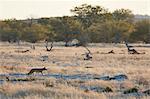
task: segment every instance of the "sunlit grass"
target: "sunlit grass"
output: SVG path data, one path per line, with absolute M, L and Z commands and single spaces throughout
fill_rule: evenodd
M 115 81 L 106 81 L 93 79 L 85 81 L 78 79 L 73 80 L 73 79 L 68 80 L 62 79 L 58 79 L 51 77 L 46 77 L 42 80 L 36 79 L 35 81 L 31 81 L 20 83 L 12 83 L 8 81 L 5 76 L 0 78 L 6 81 L 0 85 L 0 93 L 1 93 L 7 96 L 25 98 L 23 99 L 37 98 L 41 99 L 45 97 L 54 97 L 54 99 L 69 99 L 85 99 L 83 98 L 90 99 L 103 99 L 110 98 L 111 96 L 115 97 L 119 97 L 120 93 L 126 89 L 130 88 L 137 87 L 142 91 L 148 88 L 150 84 L 150 75 L 149 77 L 150 71 L 150 52 L 149 48 L 143 48 L 141 47 L 136 49 L 141 52 L 145 52 L 147 54 L 132 55 L 128 54 L 127 49 L 122 45 L 119 47 L 112 47 L 114 46 L 108 47 L 89 47 L 92 53 L 93 59 L 88 61 L 83 60 L 84 56 L 83 55 L 86 51 L 86 49 L 82 47 L 54 47 L 50 53 L 46 51 L 45 47 L 41 46 L 37 46 L 35 50 L 32 49 L 28 46 L 21 46 L 21 49 L 18 49 L 18 47 L 11 45 L 5 46 L 0 47 L 0 74 L 18 73 L 25 74 L 29 72 L 31 68 L 40 67 L 45 67 L 49 70 L 42 72 L 45 74 L 62 74 L 66 75 L 85 74 L 99 75 L 101 76 L 108 75 L 112 76 L 118 74 L 123 74 L 127 75 L 129 79 L 125 81 L 121 82 Z M 111 93 L 100 93 L 93 91 L 89 90 L 89 91 L 80 88 L 81 84 L 83 86 L 92 86 L 109 87 L 114 91 Z M 18 53 L 14 51 L 18 50 L 24 50 L 28 49 L 31 51 L 24 53 Z M 41 61 L 41 56 L 46 56 L 50 58 L 46 61 Z M 109 50 L 114 50 L 115 54 L 103 54 L 111 51 Z M 131 99 L 135 97 L 129 96 L 127 97 Z M 142 97 L 142 98 L 146 99 L 146 96 Z M 10 77 L 10 79 L 16 79 L 11 77 Z M 30 77 L 34 77 L 33 75 Z

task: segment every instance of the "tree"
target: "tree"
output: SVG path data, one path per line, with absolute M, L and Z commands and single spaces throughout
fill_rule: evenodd
M 64 28 L 64 32 L 62 33 L 62 37 L 66 43 L 65 42 L 65 46 L 68 46 L 68 42 L 76 38 L 80 35 L 81 28 L 81 24 L 76 20 L 72 17 L 66 17 L 66 16 L 62 18 L 62 23 Z
M 28 26 L 24 28 L 22 36 L 22 39 L 29 42 L 34 43 L 40 40 L 44 40 L 46 37 L 46 35 L 49 31 L 47 27 L 45 26 L 43 26 L 39 24 L 32 24 L 30 27 Z
M 75 14 L 76 18 L 82 23 L 82 27 L 85 29 L 89 27 L 91 25 L 93 24 L 91 23 L 97 22 L 95 21 L 102 19 L 100 20 L 104 20 L 101 18 L 105 18 L 102 16 L 107 15 L 109 15 L 105 13 L 108 13 L 107 9 L 104 8 L 100 6 L 93 6 L 85 4 L 80 5 L 82 6 L 76 7 L 73 9 L 71 9 L 71 12 Z
M 124 38 L 125 36 L 124 40 L 126 38 L 127 40 L 127 36 L 128 38 L 130 34 L 134 29 L 133 24 L 133 20 L 134 16 L 131 10 L 127 9 L 119 9 L 115 10 L 112 14 L 113 18 L 114 21 L 115 19 L 115 21 L 120 23 L 121 22 L 120 26 L 122 24 L 123 26 L 123 23 L 126 27 L 126 31 L 128 27 L 129 32 L 128 30 L 128 34 L 127 32 L 125 33 L 124 34 Z M 114 35 L 116 35 L 114 37 L 115 43 L 117 43 L 122 39 L 120 39 L 122 34 L 119 33 L 121 29 L 119 31 L 119 27 Z M 122 30 L 124 28 L 125 30 L 125 27 L 122 27 Z
M 113 19 L 117 20 L 121 20 L 125 21 L 132 22 L 132 20 L 134 16 L 132 13 L 132 11 L 128 9 L 118 9 L 116 10 L 112 13 L 113 17 Z
M 53 18 L 55 19 L 51 20 L 51 24 L 53 29 L 51 30 L 55 31 L 55 35 L 57 35 L 56 39 L 60 41 L 64 41 L 65 42 L 65 46 L 68 46 L 68 42 L 75 38 L 77 38 L 77 37 L 80 32 L 80 27 L 81 27 L 80 23 L 76 20 L 75 21 L 73 17 L 63 16 L 65 17 L 59 18 Z
M 130 41 L 134 42 L 139 41 L 144 41 L 146 43 L 150 43 L 150 20 L 146 19 L 146 20 L 139 21 L 135 23 L 135 31 L 131 34 L 130 39 Z
M 55 17 L 47 18 L 33 19 L 33 18 L 25 20 L 21 20 L 11 19 L 3 21 L 0 21 L 0 40 L 7 41 L 13 41 L 22 40 L 34 43 L 41 40 L 54 41 L 63 41 L 65 42 L 65 46 L 68 46 L 70 41 L 74 40 L 72 39 L 76 39 L 79 41 L 79 45 L 85 45 L 90 42 L 112 42 L 119 43 L 119 42 L 124 40 L 125 39 L 130 39 L 130 41 L 135 42 L 140 40 L 145 42 L 148 43 L 150 42 L 150 34 L 149 30 L 150 24 L 149 20 L 145 20 L 134 23 L 133 20 L 134 15 L 132 13 L 129 9 L 118 9 L 111 13 L 106 9 L 100 6 L 94 6 L 86 4 L 81 4 L 83 5 L 75 7 L 70 11 L 75 15 L 73 16 Z
M 80 40 L 80 45 L 87 45 L 85 44 L 89 42 L 91 38 L 89 37 L 89 33 L 88 29 L 92 24 L 97 23 L 101 21 L 101 22 L 104 21 L 110 14 L 109 15 L 107 9 L 104 8 L 100 6 L 93 6 L 85 4 L 80 5 L 82 6 L 76 7 L 73 9 L 71 9 L 71 12 L 74 13 L 75 16 L 74 16 L 76 20 L 77 20 L 81 23 L 80 36 L 78 38 L 79 42 Z M 107 16 L 107 17 L 103 17 L 106 16 Z
M 108 43 L 109 42 L 114 42 L 115 40 L 115 38 L 116 32 L 119 36 L 119 42 L 125 40 L 123 39 L 127 39 L 129 36 L 132 31 L 133 33 L 134 27 L 133 25 L 128 23 L 128 22 L 121 21 L 109 20 L 111 21 L 107 21 L 102 23 L 96 23 L 92 25 L 89 29 L 89 33 L 91 38 L 91 41 L 96 42 L 104 42 Z
M 40 18 L 39 20 L 38 18 L 38 23 L 44 25 L 49 25 L 50 23 L 50 18 Z
M 9 19 L 11 20 L 6 20 L 1 22 L 0 29 L 1 39 L 2 41 L 6 41 L 13 42 L 11 41 L 15 42 L 19 39 L 20 35 L 20 29 L 21 27 L 20 22 L 15 19 Z

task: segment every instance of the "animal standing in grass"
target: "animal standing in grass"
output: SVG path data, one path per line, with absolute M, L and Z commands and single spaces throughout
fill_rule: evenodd
M 31 69 L 29 73 L 26 74 L 30 75 L 34 73 L 34 72 L 39 73 L 41 73 L 43 76 L 43 71 L 48 69 L 44 68 L 46 67 L 42 68 L 35 68 Z

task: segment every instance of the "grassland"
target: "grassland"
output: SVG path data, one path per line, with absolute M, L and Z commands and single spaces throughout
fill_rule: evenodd
M 7 99 L 7 98 L 32 99 L 44 99 L 42 98 L 51 99 L 128 99 L 141 98 L 146 99 L 150 98 L 150 96 L 141 92 L 150 89 L 150 48 L 139 47 L 135 48 L 140 52 L 145 52 L 145 54 L 138 54 L 136 55 L 128 54 L 127 50 L 124 45 L 119 45 L 115 46 L 108 44 L 104 46 L 97 46 L 87 47 L 91 50 L 93 58 L 92 60 L 84 60 L 84 55 L 83 55 L 86 51 L 86 49 L 82 47 L 72 47 L 54 46 L 51 52 L 47 52 L 44 45 L 36 44 L 35 50 L 31 49 L 28 44 L 24 45 L 17 46 L 16 44 L 0 43 L 0 98 Z M 95 79 L 95 78 L 108 75 L 111 76 L 117 75 L 118 74 L 123 74 L 127 75 L 128 79 L 122 81 L 112 80 L 107 80 Z M 39 74 L 27 75 L 31 68 L 35 68 L 45 67 L 49 70 L 43 72 L 44 75 Z M 138 92 L 131 93 L 127 94 L 124 94 L 124 91 L 133 88 L 137 88 Z M 48 60 L 42 61 L 42 56 L 48 56 Z M 105 54 L 111 50 L 114 50 L 115 54 Z M 21 53 L 17 51 L 27 50 L 28 48 L 29 52 Z M 107 92 L 103 91 L 107 88 L 111 89 L 113 91 Z

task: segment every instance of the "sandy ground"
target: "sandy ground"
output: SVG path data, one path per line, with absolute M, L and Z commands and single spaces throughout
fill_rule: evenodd
M 116 99 L 124 98 L 122 99 L 131 98 L 142 98 L 147 99 L 150 97 L 139 93 L 150 88 L 150 48 L 138 47 L 134 49 L 142 53 L 145 52 L 145 54 L 138 54 L 136 55 L 128 54 L 127 49 L 123 46 L 118 45 L 117 47 L 107 45 L 107 47 L 100 47 L 96 46 L 88 47 L 92 53 L 92 60 L 84 60 L 84 53 L 88 51 L 82 47 L 66 47 L 58 46 L 53 48 L 51 52 L 46 51 L 45 47 L 41 46 L 36 46 L 35 50 L 31 49 L 29 45 L 23 46 L 25 45 L 18 46 L 11 44 L 1 43 L 0 48 L 0 78 L 1 82 L 0 87 L 0 93 L 1 93 L 0 97 L 5 98 L 24 98 L 28 99 L 32 98 L 39 99 L 51 97 L 54 99 Z M 64 79 L 60 77 L 58 78 L 54 76 L 41 76 L 41 74 L 37 74 L 29 76 L 25 76 L 24 78 L 33 78 L 37 80 L 32 81 L 22 82 L 16 81 L 15 83 L 8 81 L 7 76 L 11 80 L 16 78 L 12 76 L 12 77 L 8 74 L 22 74 L 26 75 L 32 68 L 41 68 L 45 67 L 49 70 L 42 72 L 46 75 L 54 74 L 63 75 L 67 75 L 66 78 L 70 75 L 92 75 L 93 79 L 83 79 L 80 77 L 76 79 Z M 127 75 L 128 79 L 121 81 L 111 80 L 107 81 L 103 80 L 95 79 L 93 78 L 99 76 L 104 76 L 108 75 L 111 76 L 121 74 Z M 123 94 L 124 91 L 134 87 L 138 88 L 138 95 L 134 93 L 135 94 Z M 107 88 L 107 87 L 111 88 L 113 92 L 101 92 L 99 88 Z M 115 54 L 105 54 L 111 50 L 114 50 Z M 29 52 L 23 53 L 19 51 L 24 51 L 29 49 Z M 98 88 L 95 90 L 89 88 L 94 87 Z M 44 62 L 43 57 L 48 57 Z

